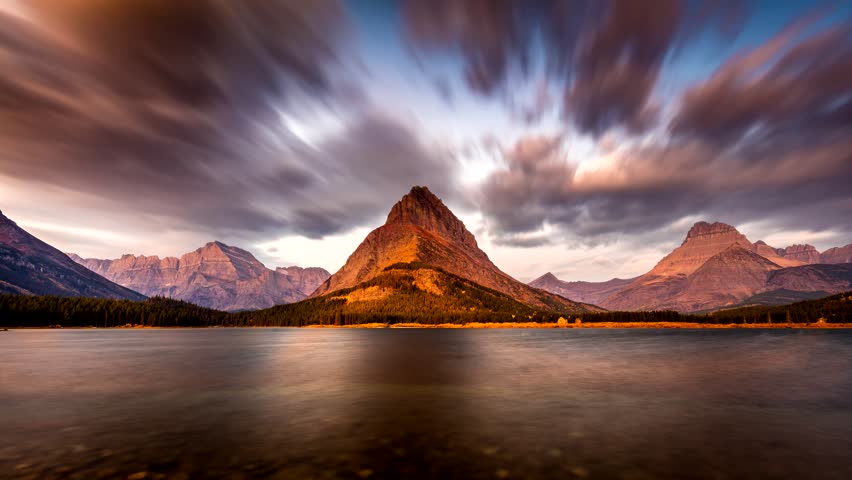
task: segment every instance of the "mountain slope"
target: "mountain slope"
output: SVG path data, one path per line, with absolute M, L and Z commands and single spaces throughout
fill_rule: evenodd
M 425 187 L 413 187 L 391 210 L 384 225 L 372 231 L 349 258 L 344 266 L 314 292 L 313 297 L 325 295 L 338 290 L 351 288 L 375 278 L 391 265 L 416 262 L 435 267 L 489 289 L 505 294 L 518 301 L 535 308 L 563 312 L 577 312 L 593 308 L 523 284 L 498 269 L 478 246 L 474 237 L 457 217 L 433 194 Z
M 568 282 L 560 280 L 549 272 L 530 282 L 530 286 L 551 292 L 576 301 L 593 304 L 599 304 L 610 295 L 633 282 L 637 278 L 625 279 L 620 279 L 616 278 L 603 282 L 590 282 L 580 281 Z
M 706 311 L 738 305 L 782 303 L 840 292 L 851 287 L 846 275 L 847 267 L 841 264 L 852 256 L 852 246 L 830 249 L 821 254 L 811 245 L 794 245 L 784 248 L 774 248 L 761 241 L 752 243 L 732 226 L 721 223 L 698 222 L 689 231 L 681 245 L 663 258 L 653 269 L 633 281 L 611 290 L 603 298 L 575 296 L 612 310 L 648 310 L 671 309 L 683 312 Z M 570 293 L 570 288 L 591 289 L 593 295 L 607 290 L 608 285 L 582 282 L 563 283 L 551 275 L 546 275 L 535 281 L 535 285 L 556 293 Z
M 145 299 L 144 295 L 118 285 L 79 265 L 63 253 L 28 233 L 0 212 L 0 292 L 27 295 L 45 295 L 65 297 L 88 297 L 139 300 Z
M 755 250 L 754 245 L 743 235 L 730 225 L 718 223 L 697 222 L 689 231 L 681 245 L 663 258 L 651 271 L 639 277 L 633 282 L 605 299 L 602 303 L 605 308 L 617 310 L 647 310 L 660 309 L 665 305 L 672 308 L 670 300 L 682 292 L 688 285 L 688 276 L 697 270 L 709 260 L 733 245 L 739 245 L 746 250 Z M 680 308 L 675 308 L 680 311 L 687 311 Z
M 72 258 L 79 263 L 115 282 L 151 296 L 161 296 L 188 301 L 201 306 L 227 311 L 266 308 L 279 304 L 290 303 L 303 299 L 322 281 L 328 278 L 329 273 L 322 269 L 303 269 L 296 267 L 273 270 L 268 269 L 249 252 L 220 242 L 211 242 L 180 257 L 166 257 L 125 255 L 115 260 L 84 259 L 72 254 Z
M 843 264 L 825 264 L 807 265 L 779 270 L 769 275 L 765 289 L 770 290 L 782 289 L 803 292 L 822 292 L 837 293 L 852 289 L 852 262 Z
M 311 295 L 318 287 L 330 277 L 330 273 L 323 268 L 315 267 L 310 267 L 304 268 L 295 266 L 289 267 L 279 267 L 274 270 L 278 273 L 284 275 L 289 279 L 292 285 L 306 297 Z
M 826 264 L 835 264 L 852 263 L 852 244 L 849 244 L 843 247 L 837 247 L 829 249 L 821 253 L 821 263 Z
M 416 262 L 390 265 L 370 279 L 350 288 L 341 289 L 325 295 L 313 297 L 298 303 L 283 305 L 264 310 L 239 313 L 236 322 L 243 325 L 281 325 L 298 326 L 314 324 L 329 324 L 344 325 L 368 323 L 387 323 L 414 322 L 427 324 L 448 323 L 528 321 L 556 322 L 561 314 L 532 307 L 513 298 L 506 294 L 480 285 L 470 280 L 450 273 L 440 268 Z
M 763 290 L 771 273 L 782 268 L 778 265 L 739 244 L 734 244 L 706 261 L 699 269 L 689 275 L 681 291 L 668 300 L 664 300 L 655 308 L 692 312 L 735 305 L 742 300 L 751 296 L 757 291 Z

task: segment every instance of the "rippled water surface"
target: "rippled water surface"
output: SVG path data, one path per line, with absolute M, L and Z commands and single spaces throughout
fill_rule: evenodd
M 852 478 L 852 331 L 513 330 L 423 330 L 209 329 L 205 330 L 18 330 L 0 333 L 0 478 L 142 478 L 317 479 L 621 478 L 625 479 Z

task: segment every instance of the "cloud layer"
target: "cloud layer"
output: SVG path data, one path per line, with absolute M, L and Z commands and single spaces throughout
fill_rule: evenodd
M 270 231 L 317 237 L 358 226 L 387 210 L 389 204 L 414 183 L 445 183 L 453 164 L 427 146 L 398 120 L 376 112 L 369 105 L 353 104 L 353 85 L 341 82 L 346 68 L 341 47 L 351 26 L 345 10 L 335 2 L 187 0 L 76 1 L 25 0 L 23 17 L 0 13 L 0 70 L 15 74 L 0 76 L 0 172 L 6 176 L 103 198 L 104 207 L 157 216 L 165 227 L 202 230 L 214 235 L 250 231 Z M 334 133 L 310 139 L 298 135 L 282 121 L 282 111 L 297 112 L 310 129 L 313 113 L 329 110 L 339 124 Z M 65 196 L 73 203 L 74 192 Z
M 852 135 L 852 31 L 846 23 L 808 35 L 805 22 L 797 23 L 763 45 L 733 57 L 709 79 L 688 89 L 676 105 L 676 114 L 668 127 L 672 140 L 647 144 L 629 143 L 609 153 L 603 152 L 600 161 L 579 166 L 566 158 L 559 138 L 527 138 L 504 152 L 507 166 L 484 181 L 481 206 L 497 239 L 512 244 L 547 225 L 590 240 L 611 234 L 653 231 L 689 215 L 735 223 L 774 219 L 777 225 L 794 229 L 838 229 L 852 233 Z
M 450 0 L 426 2 L 408 0 L 402 13 L 406 34 L 417 52 L 453 52 L 463 57 L 465 81 L 473 91 L 485 95 L 508 94 L 514 81 L 525 80 L 537 65 L 551 81 L 561 86 L 564 114 L 579 131 L 599 136 L 613 127 L 635 132 L 645 130 L 655 122 L 659 108 L 652 96 L 664 62 L 686 42 L 709 30 L 732 38 L 742 24 L 746 7 L 743 2 L 689 2 L 681 0 L 624 1 L 542 0 L 527 2 L 476 0 L 461 2 Z

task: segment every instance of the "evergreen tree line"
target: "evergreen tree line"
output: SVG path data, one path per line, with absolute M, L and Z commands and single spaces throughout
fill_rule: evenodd
M 452 276 L 444 286 L 448 292 L 441 296 L 429 294 L 411 286 L 413 277 L 404 273 L 377 277 L 372 285 L 393 288 L 394 293 L 380 301 L 347 302 L 344 297 L 356 289 L 341 290 L 332 298 L 323 297 L 257 311 L 228 313 L 197 306 L 187 302 L 163 298 L 152 298 L 139 302 L 121 300 L 35 296 L 0 295 L 0 327 L 114 327 L 139 325 L 156 327 L 263 326 L 352 325 L 368 323 L 420 323 L 425 324 L 487 322 L 525 322 L 556 323 L 563 315 L 569 323 L 624 322 L 690 322 L 714 324 L 852 323 L 852 292 L 781 306 L 745 307 L 702 315 L 688 315 L 670 311 L 582 313 L 570 316 L 534 309 L 498 293 Z
M 0 327 L 49 327 L 53 326 L 70 327 L 113 327 L 141 325 L 155 327 L 181 326 L 186 327 L 203 327 L 227 324 L 228 313 L 201 307 L 184 301 L 155 297 L 140 301 L 68 297 L 0 295 Z

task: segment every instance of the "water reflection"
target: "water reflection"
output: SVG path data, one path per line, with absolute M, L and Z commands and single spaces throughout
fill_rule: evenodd
M 0 478 L 250 478 L 852 478 L 852 459 L 846 448 L 852 441 L 852 382 L 850 378 L 852 334 L 840 331 L 438 330 L 243 330 L 73 331 L 12 331 L 0 338 Z

